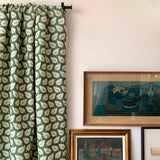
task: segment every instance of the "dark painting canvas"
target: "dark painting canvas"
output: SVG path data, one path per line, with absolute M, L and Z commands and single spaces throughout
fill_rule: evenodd
M 93 81 L 92 84 L 92 110 L 93 116 L 120 116 L 124 115 L 125 116 L 159 116 L 160 114 L 160 82 L 148 81 L 150 82 L 138 81 Z
M 99 138 L 95 137 L 97 138 L 77 138 L 77 160 L 123 160 L 123 142 L 122 138 L 103 138 Z

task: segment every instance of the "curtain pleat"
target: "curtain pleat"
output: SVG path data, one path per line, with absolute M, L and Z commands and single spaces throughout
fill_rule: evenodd
M 65 71 L 66 29 L 65 20 L 62 8 L 57 6 L 39 6 L 31 3 L 26 5 L 17 5 L 9 4 L 0 6 L 0 159 L 9 160 L 38 160 L 52 160 L 56 159 L 65 160 L 67 151 L 66 150 L 66 94 Z

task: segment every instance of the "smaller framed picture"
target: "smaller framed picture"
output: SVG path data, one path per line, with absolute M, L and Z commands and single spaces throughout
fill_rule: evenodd
M 141 128 L 142 142 L 142 160 L 160 160 L 160 127 L 143 127 Z
M 130 130 L 81 130 L 75 129 L 77 130 L 70 130 L 70 160 L 119 160 L 129 160 L 131 159 L 130 150 Z

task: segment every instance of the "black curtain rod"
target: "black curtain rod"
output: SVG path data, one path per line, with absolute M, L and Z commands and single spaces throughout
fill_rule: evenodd
M 66 6 L 65 7 L 64 2 L 61 2 L 61 6 L 65 12 L 66 9 L 71 9 L 72 11 L 72 5 L 70 6 Z

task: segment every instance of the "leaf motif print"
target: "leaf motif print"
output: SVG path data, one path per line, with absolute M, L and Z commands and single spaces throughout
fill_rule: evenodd
M 9 140 L 10 139 L 6 136 L 2 136 L 2 140 L 5 142 L 8 142 Z
M 57 20 L 57 17 L 55 17 L 51 19 L 50 23 L 53 25 L 55 25 Z
M 30 155 L 29 153 L 24 153 L 24 155 L 25 159 L 29 159 Z
M 6 27 L 8 25 L 8 21 L 6 20 L 2 20 L 1 22 L 1 26 L 4 27 Z M 5 16 L 3 13 L 0 13 L 0 17 L 3 17 L 2 14 Z
M 52 42 L 49 42 L 49 44 L 52 49 L 56 48 L 56 43 Z
M 57 17 L 61 16 L 62 14 L 63 13 L 58 10 L 56 9 L 55 8 L 54 12 Z
M 27 50 L 30 51 L 34 50 L 33 49 L 32 45 L 28 44 L 27 46 Z
M 0 117 L 0 143 L 0 157 L 7 160 L 11 159 L 15 160 L 32 159 L 48 160 L 59 159 L 66 160 L 66 109 L 66 88 L 65 73 L 66 69 L 65 65 L 66 45 L 66 27 L 63 9 L 58 6 L 38 6 L 32 3 L 25 5 L 7 5 L 0 6 L 0 73 L 1 77 L 0 82 L 0 104 L 1 108 Z
M 38 127 L 38 131 L 41 132 L 43 131 L 44 127 L 44 125 L 42 125 Z
M 59 99 L 60 100 L 64 98 L 64 93 L 61 93 L 57 95 L 57 99 Z
M 51 64 L 47 66 L 47 70 L 50 71 L 53 69 L 53 64 Z
M 60 110 L 59 108 L 59 113 L 62 114 L 64 114 L 65 110 L 65 108 L 61 108 Z
M 65 22 L 64 18 L 60 18 L 58 21 L 59 24 L 63 25 Z
M 18 153 L 23 153 L 25 149 L 25 146 L 23 146 L 18 149 Z
M 55 158 L 58 159 L 60 158 L 62 151 L 58 151 L 60 152 L 56 153 Z
M 6 19 L 6 15 L 1 11 L 0 12 L 0 16 L 2 19 Z
M 23 140 L 25 144 L 29 144 L 30 141 L 29 138 L 23 138 Z
M 65 40 L 66 36 L 65 34 L 60 34 L 59 37 L 60 40 Z
M 44 147 L 45 143 L 45 140 L 43 140 L 39 142 L 39 146 L 42 147 Z
M 60 149 L 63 150 L 65 149 L 65 145 L 63 144 L 59 144 Z
M 55 28 L 51 26 L 48 26 L 48 29 L 50 33 L 54 33 L 55 32 Z
M 54 33 L 56 34 L 53 34 L 52 39 L 53 41 L 57 40 L 58 36 L 58 33 Z
M 25 136 L 29 136 L 31 133 L 31 129 L 27 129 L 24 133 Z
M 48 117 L 50 118 L 50 120 L 52 123 L 56 121 L 56 118 L 53 116 Z
M 51 127 L 51 124 L 48 124 L 45 128 L 46 131 L 50 131 Z
M 29 36 L 32 34 L 32 30 L 30 29 L 26 29 L 26 33 L 28 37 Z
M 2 135 L 4 131 L 4 128 L 0 129 L 0 135 Z
M 58 148 L 55 144 L 53 147 L 52 145 L 52 149 L 54 152 L 58 151 Z
M 44 148 L 44 150 L 46 154 L 50 154 L 51 153 L 51 149 L 49 148 Z
M 5 36 L 1 36 L 0 39 L 1 42 L 5 43 L 6 39 L 6 37 Z
M 60 128 L 65 128 L 66 126 L 66 122 L 65 121 L 60 124 Z
M 56 28 L 58 32 L 63 32 L 63 27 L 59 25 L 56 25 Z
M 11 153 L 15 153 L 16 151 L 16 147 L 12 147 L 11 149 Z
M 61 67 L 61 64 L 59 64 L 55 65 L 55 69 L 54 67 L 55 71 L 59 71 Z
M 41 99 L 42 95 L 43 94 L 40 94 L 36 96 L 37 101 L 39 101 Z
M 55 92 L 58 93 L 62 90 L 58 87 L 53 87 Z
M 64 43 L 60 41 L 57 41 L 58 46 L 61 48 L 65 47 L 64 46 Z
M 64 131 L 62 130 L 58 130 L 58 134 L 61 136 L 65 135 L 64 134 Z
M 0 28 L 0 34 L 5 34 L 6 32 L 7 31 L 3 28 Z
M 41 117 L 43 114 L 43 110 L 39 110 L 37 113 L 38 117 Z
M 33 113 L 34 109 L 33 111 L 33 108 L 29 107 L 26 107 L 26 109 L 29 113 Z
M 27 102 L 27 99 L 24 99 L 20 101 L 20 105 L 23 106 L 25 106 Z
M 15 144 L 19 146 L 22 145 L 22 141 L 18 139 L 14 139 Z
M 43 30 L 46 28 L 45 24 L 44 23 L 40 23 L 38 24 L 40 29 Z
M 48 160 L 52 160 L 54 157 L 54 153 L 52 153 L 48 158 Z
M 49 118 L 45 117 L 42 117 L 42 121 L 45 123 L 49 123 Z
M 20 20 L 16 19 L 17 20 L 13 20 L 12 25 L 14 26 L 18 26 L 20 22 Z
M 59 78 L 60 76 L 60 74 L 56 72 L 52 72 L 52 73 L 55 78 Z
M 9 109 L 6 107 L 1 107 L 3 113 L 9 113 Z
M 61 142 L 65 142 L 66 140 L 66 136 L 64 136 L 61 138 Z
M 50 134 L 47 132 L 43 132 L 43 137 L 46 139 L 50 138 Z M 49 144 L 52 143 L 52 137 L 51 139 L 47 141 Z M 49 142 L 49 141 L 50 141 L 51 142 Z
M 40 89 L 42 93 L 46 93 L 47 91 L 45 87 L 41 86 L 40 85 Z
M 15 155 L 15 158 L 18 160 L 22 160 L 23 158 L 23 156 L 19 155 Z
M 46 109 L 48 107 L 47 103 L 43 102 L 40 102 L 42 107 L 42 108 Z
M 52 79 L 48 81 L 48 85 L 53 86 L 55 81 L 55 79 Z
M 32 84 L 28 84 L 27 86 L 27 90 L 30 90 L 28 91 L 32 90 L 33 86 Z
M 56 116 L 58 120 L 59 121 L 63 121 L 64 120 L 63 116 L 59 115 L 56 115 Z
M 57 87 L 58 86 L 62 85 L 63 80 L 62 79 L 58 79 L 56 82 Z
M 44 111 L 44 114 L 47 118 L 50 114 L 50 109 L 48 109 Z
M 18 37 L 18 35 L 13 35 L 12 38 L 13 43 L 15 41 L 17 41 Z
M 10 156 L 9 155 L 9 152 L 7 151 L 2 150 L 3 155 L 6 157 Z
M 46 146 L 51 146 L 52 144 L 52 138 L 48 140 L 46 144 L 48 145 Z M 49 133 L 49 135 L 50 135 L 50 134 Z M 47 137 L 48 137 L 48 136 L 47 135 Z
M 17 132 L 17 137 L 21 137 L 19 138 L 23 137 L 23 132 L 25 131 L 22 130 Z
M 34 20 L 32 20 L 27 23 L 27 27 L 32 28 L 34 24 Z
M 62 107 L 62 102 L 58 101 L 55 101 L 57 107 Z
M 54 106 L 55 106 L 53 102 L 49 101 L 48 100 L 48 104 L 50 108 L 54 108 Z M 51 100 L 51 99 L 50 98 L 50 100 Z
M 58 128 L 59 124 L 59 122 L 55 122 L 57 123 L 54 123 L 52 127 L 54 130 Z

